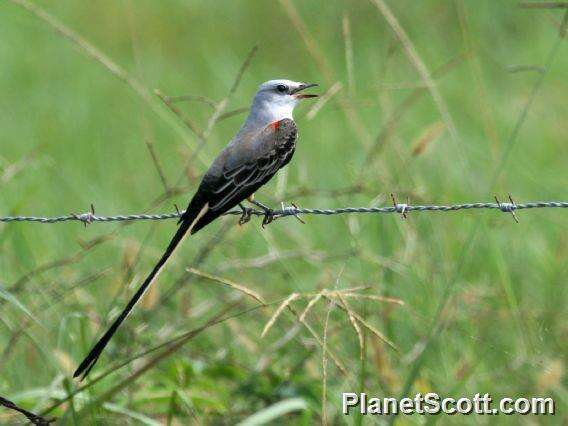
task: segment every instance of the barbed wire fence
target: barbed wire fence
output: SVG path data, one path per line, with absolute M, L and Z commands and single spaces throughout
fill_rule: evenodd
M 240 223 L 245 223 L 253 216 L 264 216 L 263 224 L 267 224 L 278 218 L 293 217 L 300 219 L 300 215 L 320 215 L 361 214 L 379 214 L 398 213 L 405 219 L 410 212 L 452 212 L 468 210 L 497 210 L 501 212 L 512 214 L 514 219 L 518 222 L 518 218 L 515 212 L 519 210 L 550 208 L 568 208 L 568 201 L 541 201 L 521 203 L 515 203 L 509 195 L 509 202 L 501 202 L 495 197 L 496 203 L 484 203 L 480 202 L 448 205 L 414 205 L 407 203 L 398 203 L 392 194 L 393 206 L 373 207 L 344 207 L 332 209 L 308 208 L 301 208 L 295 205 L 286 207 L 283 202 L 280 209 L 274 210 L 262 210 L 244 207 L 226 212 L 224 215 L 241 216 Z M 0 223 L 23 222 L 32 222 L 44 224 L 50 224 L 73 221 L 79 221 L 86 225 L 98 222 L 153 221 L 181 218 L 186 211 L 177 210 L 176 212 L 159 214 L 138 214 L 105 216 L 97 215 L 92 204 L 91 211 L 84 213 L 50 217 L 32 216 L 8 216 L 0 217 Z

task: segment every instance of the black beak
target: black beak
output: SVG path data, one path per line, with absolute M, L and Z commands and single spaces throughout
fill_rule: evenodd
M 318 96 L 317 94 L 300 94 L 299 92 L 311 87 L 315 87 L 319 85 L 315 83 L 303 83 L 297 87 L 292 93 L 293 96 L 298 99 L 303 99 L 319 97 Z

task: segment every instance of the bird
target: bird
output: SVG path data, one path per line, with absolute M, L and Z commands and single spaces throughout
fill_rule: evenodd
M 302 91 L 319 85 L 315 83 L 298 82 L 285 79 L 278 79 L 265 82 L 260 85 L 253 99 L 248 116 L 236 135 L 217 156 L 203 176 L 197 189 L 179 220 L 177 230 L 163 254 L 126 306 L 76 369 L 72 377 L 82 380 L 89 374 L 115 333 L 133 309 L 138 301 L 157 278 L 176 249 L 186 236 L 194 234 L 235 206 L 239 206 L 246 211 L 241 203 L 247 200 L 263 209 L 265 216 L 264 224 L 269 218 L 270 208 L 254 199 L 254 193 L 271 179 L 278 171 L 289 163 L 295 151 L 299 131 L 293 118 L 293 111 L 300 101 L 319 96 Z

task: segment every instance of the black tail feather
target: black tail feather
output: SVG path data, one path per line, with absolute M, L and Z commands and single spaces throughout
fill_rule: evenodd
M 125 308 L 115 320 L 107 331 L 97 342 L 73 374 L 74 378 L 81 376 L 81 380 L 87 376 L 96 363 L 99 357 L 117 330 L 147 289 L 150 286 L 185 235 L 191 227 L 192 223 L 190 220 L 183 220 L 162 257 L 147 277 L 143 283 L 131 299 Z M 196 213 L 191 220 L 195 220 Z

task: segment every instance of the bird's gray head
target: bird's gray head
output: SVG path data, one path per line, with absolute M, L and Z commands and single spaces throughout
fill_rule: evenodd
M 248 121 L 254 121 L 256 125 L 261 126 L 266 125 L 271 122 L 286 118 L 293 119 L 292 114 L 295 107 L 300 100 L 317 97 L 319 95 L 302 93 L 303 90 L 318 85 L 314 83 L 297 82 L 284 79 L 271 80 L 261 84 L 254 98 Z

